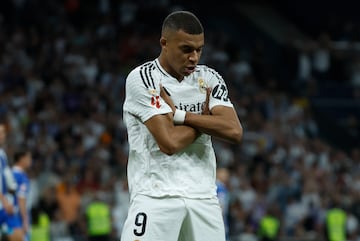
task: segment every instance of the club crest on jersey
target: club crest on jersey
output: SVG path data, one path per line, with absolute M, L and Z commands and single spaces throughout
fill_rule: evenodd
M 208 86 L 205 82 L 203 78 L 201 77 L 198 78 L 199 89 L 201 93 L 206 93 L 206 90 Z
M 155 96 L 157 93 L 156 89 L 150 89 L 148 90 L 151 95 Z

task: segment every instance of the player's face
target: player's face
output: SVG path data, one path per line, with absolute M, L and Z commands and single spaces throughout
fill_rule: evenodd
M 186 33 L 180 29 L 179 31 L 174 32 L 166 38 L 163 37 L 161 40 L 161 44 L 165 55 L 165 62 L 163 67 L 166 71 L 180 81 L 184 76 L 187 76 L 194 72 L 195 68 L 199 61 L 202 51 L 204 44 L 204 33 L 200 34 L 194 35 Z
M 26 169 L 30 168 L 30 167 L 32 163 L 32 156 L 30 152 L 28 152 L 23 158 L 23 160 L 25 168 Z
M 5 143 L 6 137 L 6 128 L 4 124 L 0 124 L 0 145 L 3 145 Z

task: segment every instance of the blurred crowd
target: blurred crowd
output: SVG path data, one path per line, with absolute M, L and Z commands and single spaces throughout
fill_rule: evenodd
M 118 241 L 128 206 L 128 195 L 126 179 L 127 145 L 127 136 L 122 119 L 122 106 L 124 98 L 124 83 L 129 70 L 138 64 L 157 57 L 160 49 L 158 43 L 162 18 L 171 10 L 185 8 L 169 1 L 122 1 L 116 2 L 104 0 L 86 2 L 77 0 L 51 1 L 20 0 L 16 1 L 4 1 L 1 6 L 4 10 L 0 16 L 0 117 L 7 120 L 9 132 L 7 149 L 10 159 L 15 147 L 24 144 L 32 150 L 34 162 L 29 174 L 31 179 L 31 194 L 30 205 L 35 210 L 43 210 L 49 217 L 53 240 L 86 240 L 86 226 L 85 211 L 87 206 L 96 199 L 104 200 L 111 209 L 113 230 L 111 236 Z M 349 240 L 360 240 L 360 147 L 346 151 L 330 144 L 321 137 L 318 124 L 314 119 L 309 96 L 316 94 L 318 81 L 324 81 L 332 75 L 330 57 L 334 54 L 324 47 L 329 36 L 311 40 L 311 46 L 297 42 L 289 46 L 291 61 L 287 64 L 297 63 L 286 69 L 292 71 L 286 87 L 273 75 L 268 75 L 270 66 L 261 43 L 257 42 L 253 47 L 225 48 L 232 39 L 228 34 L 206 30 L 206 45 L 201 62 L 215 68 L 224 78 L 229 88 L 230 95 L 244 128 L 244 139 L 240 145 L 233 145 L 213 139 L 219 166 L 228 174 L 221 180 L 229 190 L 228 207 L 229 239 L 234 241 L 257 240 L 257 232 L 261 218 L 270 211 L 279 218 L 281 225 L 280 236 L 303 240 L 319 240 L 323 237 L 326 211 L 336 205 L 346 211 Z M 360 89 L 358 55 L 354 63 L 354 68 L 343 72 L 345 80 Z M 317 61 L 310 61 L 314 54 Z M 355 90 L 354 97 L 360 98 Z

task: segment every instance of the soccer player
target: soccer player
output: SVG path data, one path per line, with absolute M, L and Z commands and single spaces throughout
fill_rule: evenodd
M 127 172 L 130 195 L 130 206 L 121 237 L 121 241 L 132 241 L 136 240 L 147 241 L 175 241 L 179 240 L 198 241 L 225 241 L 225 233 L 222 212 L 216 193 L 216 159 L 210 136 L 234 143 L 240 143 L 242 136 L 242 127 L 228 95 L 228 89 L 222 77 L 214 70 L 204 65 L 198 65 L 204 44 L 204 31 L 201 23 L 193 13 L 186 11 L 177 11 L 168 15 L 163 23 L 160 41 L 161 51 L 159 57 L 132 70 L 126 79 L 126 94 L 123 110 L 128 133 L 129 153 Z
M 14 195 L 13 195 L 17 187 L 16 182 L 13 176 L 10 168 L 8 164 L 8 159 L 4 147 L 6 140 L 6 124 L 0 121 L 0 227 L 5 227 L 5 230 L 0 230 L 5 233 L 5 237 L 11 235 L 15 237 L 20 235 L 12 230 L 15 225 L 14 221 L 12 218 L 15 214 L 17 210 L 13 206 Z
M 17 184 L 16 198 L 15 199 L 14 206 L 18 208 L 19 212 L 17 217 L 18 225 L 14 228 L 15 230 L 19 229 L 22 233 L 23 239 L 21 240 L 29 240 L 29 236 L 30 216 L 30 211 L 28 207 L 27 200 L 29 196 L 30 188 L 30 182 L 26 172 L 30 167 L 32 163 L 32 156 L 30 151 L 25 150 L 21 150 L 14 153 L 14 164 L 12 168 L 12 171 Z

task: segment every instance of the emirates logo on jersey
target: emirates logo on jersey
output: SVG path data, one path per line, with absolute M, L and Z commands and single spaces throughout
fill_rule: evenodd
M 205 102 L 199 103 L 201 102 L 195 103 L 184 103 L 180 102 L 179 104 L 175 105 L 175 106 L 177 109 L 191 112 L 200 114 L 204 108 Z

